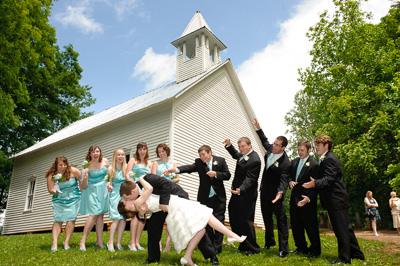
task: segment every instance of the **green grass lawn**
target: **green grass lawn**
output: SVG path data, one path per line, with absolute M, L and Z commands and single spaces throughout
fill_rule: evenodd
M 47 233 L 27 235 L 22 235 L 0 236 L 0 265 L 19 265 L 24 264 L 47 265 L 139 265 L 144 263 L 147 257 L 147 249 L 142 251 L 132 252 L 126 247 L 129 242 L 129 231 L 124 232 L 123 242 L 124 250 L 112 253 L 94 246 L 95 238 L 95 232 L 91 232 L 88 238 L 87 245 L 87 251 L 83 252 L 79 250 L 79 243 L 82 233 L 74 233 L 70 242 L 71 250 L 64 251 L 62 243 L 66 235 L 61 234 L 59 241 L 59 251 L 54 253 L 50 252 L 51 240 L 51 233 Z M 337 259 L 337 245 L 335 236 L 321 235 L 322 251 L 321 257 L 317 259 L 309 259 L 302 255 L 289 254 L 287 257 L 282 259 L 274 256 L 278 253 L 278 247 L 273 247 L 268 250 L 262 249 L 261 253 L 250 257 L 246 257 L 231 246 L 224 245 L 222 253 L 218 255 L 219 260 L 221 265 L 327 265 L 329 261 Z M 366 261 L 355 260 L 351 261 L 353 265 L 400 265 L 400 254 L 388 255 L 384 251 L 391 248 L 391 244 L 370 240 L 358 239 L 362 249 L 366 257 Z M 180 258 L 185 253 L 179 254 L 173 251 L 162 253 L 161 258 L 160 265 L 178 265 Z M 193 261 L 199 265 L 211 265 L 204 260 L 199 250 L 197 248 L 193 256 Z M 264 231 L 257 231 L 257 240 L 261 247 L 264 243 Z M 147 231 L 142 234 L 141 243 L 144 248 L 147 248 Z M 289 243 L 290 249 L 295 249 L 292 236 L 290 234 Z M 108 241 L 109 232 L 104 232 L 103 237 L 104 243 Z M 163 235 L 165 243 L 165 232 Z

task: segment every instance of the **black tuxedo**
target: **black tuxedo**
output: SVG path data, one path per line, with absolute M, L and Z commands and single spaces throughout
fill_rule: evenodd
M 269 143 L 267 138 L 261 129 L 256 131 L 266 151 L 264 158 L 265 162 L 265 166 L 262 177 L 260 189 L 261 201 L 261 207 L 265 228 L 265 246 L 272 246 L 276 245 L 273 229 L 273 212 L 277 218 L 279 245 L 279 250 L 285 253 L 289 253 L 288 240 L 289 235 L 287 219 L 285 212 L 283 203 L 284 195 L 287 189 L 291 167 L 291 164 L 287 155 L 286 152 L 268 168 L 267 167 L 267 161 L 270 154 L 272 155 L 272 149 L 273 145 Z M 281 199 L 273 204 L 271 201 L 275 199 L 278 192 L 283 192 Z
M 348 198 L 346 189 L 339 160 L 332 152 L 328 151 L 321 159 L 318 177 L 315 181 L 315 188 L 319 190 L 321 204 L 323 208 L 327 210 L 328 212 L 333 229 L 338 241 L 338 248 L 339 258 L 345 262 L 351 262 L 351 258 L 355 258 L 364 259 L 364 255 L 360 249 L 358 242 L 354 233 L 353 228 L 348 215 Z
M 195 160 L 194 164 L 181 166 L 178 167 L 180 173 L 188 173 L 197 172 L 199 175 L 199 180 L 200 182 L 197 197 L 197 201 L 213 209 L 213 215 L 222 223 L 224 223 L 226 206 L 226 194 L 223 182 L 225 180 L 229 180 L 231 175 L 224 158 L 212 156 L 212 171 L 215 171 L 218 175 L 214 178 L 210 178 L 206 173 L 210 171 L 206 163 L 204 163 L 199 157 Z M 212 249 L 216 252 L 220 254 L 223 240 L 223 234 L 213 230 L 210 226 L 206 225 L 206 232 L 207 232 L 203 238 L 210 238 L 205 242 L 209 243 L 208 249 Z M 213 188 L 216 194 L 210 198 L 209 196 L 211 187 Z
M 243 251 L 247 251 L 252 254 L 260 253 L 260 248 L 256 241 L 256 238 L 254 224 L 255 208 L 257 197 L 258 180 L 261 167 L 261 162 L 257 153 L 253 151 L 242 159 L 242 155 L 231 145 L 226 148 L 232 157 L 237 160 L 234 178 L 232 184 L 231 190 L 240 189 L 240 195 L 232 194 L 228 207 L 230 224 L 233 232 L 239 235 L 246 235 L 248 239 L 239 245 L 239 250 Z
M 151 218 L 147 220 L 148 242 L 148 261 L 160 261 L 160 251 L 159 242 L 161 239 L 164 224 L 167 213 L 165 212 L 157 212 L 152 214 Z M 182 198 L 190 199 L 188 195 L 180 186 L 173 182 L 157 175 L 151 174 L 147 174 L 144 178 L 153 188 L 153 194 L 160 195 L 160 204 L 165 205 L 169 205 L 170 195 L 176 195 Z
M 306 252 L 310 251 L 310 254 L 317 256 L 321 255 L 321 247 L 317 214 L 317 192 L 315 188 L 307 189 L 302 187 L 303 184 L 310 181 L 310 177 L 318 178 L 318 174 L 319 166 L 317 161 L 310 157 L 309 157 L 302 167 L 301 171 L 297 179 L 298 184 L 293 187 L 290 200 L 290 210 L 291 226 L 294 240 L 296 246 L 299 251 Z M 290 182 L 296 182 L 296 177 L 297 169 L 301 158 L 297 158 L 292 161 L 292 168 L 290 176 Z M 309 198 L 311 201 L 302 207 L 297 206 L 299 201 L 303 200 L 303 195 Z M 306 239 L 304 233 L 305 229 L 312 245 L 308 250 Z

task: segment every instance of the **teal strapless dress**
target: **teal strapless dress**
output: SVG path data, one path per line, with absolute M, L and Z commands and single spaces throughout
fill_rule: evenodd
M 136 176 L 135 180 L 133 181 L 137 182 L 139 181 L 139 177 L 143 175 L 144 174 L 149 174 L 150 172 L 150 168 L 147 166 L 145 166 L 141 164 L 137 164 L 133 166 L 132 171 L 133 172 L 139 173 Z
M 122 170 L 117 168 L 118 170 L 115 177 L 112 179 L 112 183 L 113 189 L 109 194 L 109 215 L 111 219 L 116 220 L 124 220 L 123 216 L 119 214 L 118 209 L 118 205 L 119 201 L 123 198 L 120 195 L 120 189 L 121 185 L 126 179 L 123 175 L 123 174 Z
M 77 178 L 71 178 L 67 181 L 63 182 L 59 182 L 58 184 L 62 193 L 58 193 L 52 197 L 52 204 L 54 216 L 54 222 L 61 222 L 72 221 L 76 220 L 81 201 L 81 193 L 78 187 Z
M 107 167 L 105 166 L 102 168 L 89 171 L 88 180 L 88 187 L 82 191 L 82 197 L 81 204 L 79 212 L 80 214 L 93 215 L 99 215 L 104 214 L 108 212 L 109 198 L 108 200 L 109 194 L 108 196 L 106 185 L 104 178 L 107 172 Z M 103 196 L 106 195 L 106 197 Z
M 161 162 L 163 161 L 158 160 L 159 165 L 157 167 L 156 174 L 165 178 L 169 180 L 172 180 L 172 175 L 170 174 L 169 176 L 161 175 L 162 172 L 170 168 L 172 168 L 172 166 L 171 161 L 165 162 Z

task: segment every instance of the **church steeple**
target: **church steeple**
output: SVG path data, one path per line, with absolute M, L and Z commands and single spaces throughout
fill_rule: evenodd
M 180 38 L 171 43 L 178 49 L 177 58 L 177 83 L 198 75 L 206 71 L 211 67 L 221 62 L 220 52 L 227 48 L 212 32 L 211 29 L 199 11 L 197 11 L 185 29 Z

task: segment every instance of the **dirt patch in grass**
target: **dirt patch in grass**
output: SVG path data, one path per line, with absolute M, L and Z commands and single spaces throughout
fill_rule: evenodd
M 379 236 L 374 236 L 372 231 L 364 230 L 357 231 L 359 230 L 355 231 L 355 233 L 357 238 L 361 238 L 371 240 L 376 240 L 388 243 L 392 243 L 394 245 L 388 245 L 384 247 L 384 252 L 387 254 L 393 254 L 400 253 L 400 237 L 397 233 L 397 231 L 388 230 L 384 230 L 378 231 Z M 332 235 L 334 235 L 333 231 L 321 231 L 321 234 Z

